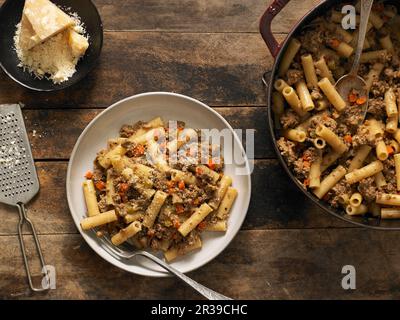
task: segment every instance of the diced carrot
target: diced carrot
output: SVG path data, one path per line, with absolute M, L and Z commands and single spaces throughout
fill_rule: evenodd
M 93 173 L 91 171 L 87 171 L 85 175 L 85 178 L 88 179 L 92 179 L 93 177 Z
M 345 135 L 343 138 L 345 142 L 349 143 L 350 145 L 352 142 L 352 136 L 350 135 Z
M 174 188 L 176 183 L 175 181 L 171 180 L 172 181 L 167 181 L 167 183 L 166 183 L 169 189 L 170 188 Z
M 206 221 L 202 221 L 198 224 L 197 228 L 201 231 L 202 231 L 207 227 L 207 223 Z
M 140 144 L 138 145 L 133 149 L 133 153 L 134 157 L 138 157 L 144 154 L 145 149 L 143 145 Z
M 119 193 L 121 194 L 125 194 L 129 188 L 129 185 L 126 183 L 121 183 L 119 186 Z
M 358 95 L 354 93 L 350 93 L 348 97 L 348 101 L 351 103 L 355 103 L 357 101 L 358 97 Z
M 215 165 L 210 158 L 208 162 L 208 167 L 212 170 L 216 169 L 215 168 Z
M 106 187 L 106 186 L 105 182 L 104 182 L 100 180 L 101 181 L 96 181 L 95 184 L 96 189 L 97 189 L 101 191 L 105 189 Z
M 362 96 L 360 97 L 356 100 L 356 104 L 359 105 L 363 105 L 365 102 L 366 104 L 367 98 L 366 96 Z
M 394 154 L 394 150 L 392 146 L 387 146 L 387 151 L 389 155 L 390 155 Z
M 203 172 L 203 170 L 201 168 L 197 167 L 196 169 L 196 173 L 197 175 L 201 175 Z
M 310 161 L 303 161 L 303 165 L 305 168 L 309 168 L 311 166 Z
M 308 187 L 310 184 L 310 180 L 309 179 L 305 179 L 303 183 L 304 185 L 304 186 Z
M 338 39 L 334 38 L 330 40 L 329 41 L 329 45 L 334 48 L 336 48 L 340 45 L 340 41 Z
M 180 214 L 184 212 L 184 208 L 182 204 L 176 204 L 175 207 L 177 213 Z
M 310 156 L 306 154 L 303 154 L 302 158 L 304 162 L 305 161 L 309 161 L 310 160 Z
M 178 186 L 180 190 L 184 190 L 185 188 L 185 184 L 183 180 L 179 181 L 179 182 Z
M 177 230 L 181 225 L 181 224 L 178 220 L 174 220 L 173 223 L 174 226 Z

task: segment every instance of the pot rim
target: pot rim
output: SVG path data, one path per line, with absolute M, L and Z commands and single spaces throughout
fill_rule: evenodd
M 291 171 L 278 148 L 275 130 L 272 110 L 270 106 L 271 104 L 271 98 L 273 90 L 273 82 L 275 78 L 278 65 L 282 55 L 286 48 L 289 41 L 299 30 L 305 21 L 310 18 L 310 15 L 314 14 L 321 9 L 321 7 L 336 5 L 332 0 L 325 0 L 315 6 L 304 15 L 292 28 L 281 44 L 280 49 L 276 56 L 271 70 L 266 72 L 266 73 L 270 72 L 269 79 L 265 76 L 263 81 L 266 87 L 267 99 L 267 104 L 268 128 L 275 152 L 281 165 L 287 174 L 297 187 L 304 195 L 325 212 L 343 221 L 357 226 L 376 230 L 395 231 L 399 231 L 400 227 L 396 227 L 373 225 L 368 224 L 368 218 L 364 218 L 366 222 L 355 221 L 348 218 L 341 214 L 331 206 L 317 198 L 310 192 L 305 189 Z M 375 218 L 369 218 L 376 220 L 377 224 L 381 222 L 381 219 Z

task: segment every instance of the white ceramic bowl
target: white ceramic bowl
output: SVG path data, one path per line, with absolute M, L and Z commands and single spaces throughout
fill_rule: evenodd
M 66 184 L 68 204 L 75 224 L 85 240 L 96 253 L 109 262 L 122 269 L 137 274 L 148 276 L 164 276 L 169 275 L 162 268 L 152 262 L 140 257 L 129 260 L 122 260 L 112 254 L 96 237 L 93 232 L 83 232 L 80 227 L 80 221 L 86 216 L 86 209 L 82 189 L 82 184 L 85 172 L 93 168 L 93 161 L 98 151 L 106 146 L 107 140 L 118 136 L 120 127 L 125 124 L 133 123 L 140 120 L 147 121 L 157 116 L 161 116 L 164 121 L 171 120 L 181 120 L 186 122 L 187 126 L 196 129 L 228 129 L 233 132 L 231 126 L 216 112 L 206 105 L 192 98 L 178 94 L 161 92 L 153 92 L 136 95 L 120 101 L 109 107 L 92 120 L 80 136 L 72 152 L 68 168 Z M 239 230 L 247 213 L 251 192 L 251 182 L 250 175 L 236 175 L 236 169 L 240 166 L 233 164 L 226 164 L 224 173 L 233 177 L 233 185 L 238 191 L 238 196 L 232 209 L 228 223 L 228 229 L 227 233 L 207 232 L 202 233 L 203 248 L 174 261 L 172 265 L 182 272 L 189 272 L 196 269 L 209 262 L 225 249 Z M 230 152 L 233 146 L 244 153 L 242 145 L 235 133 L 232 146 L 224 145 L 224 152 Z M 245 157 L 245 167 L 250 167 L 247 159 Z

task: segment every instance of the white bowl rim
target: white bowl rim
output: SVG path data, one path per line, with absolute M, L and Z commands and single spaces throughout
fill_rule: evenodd
M 72 163 L 78 148 L 87 131 L 102 117 L 106 116 L 111 110 L 128 101 L 147 96 L 153 96 L 160 95 L 177 97 L 186 100 L 188 100 L 199 105 L 219 118 L 223 123 L 232 133 L 244 156 L 246 168 L 249 170 L 250 167 L 248 158 L 238 137 L 229 123 L 220 114 L 204 103 L 198 100 L 182 94 L 170 92 L 158 91 L 146 92 L 130 96 L 116 102 L 102 111 L 94 118 L 90 122 L 81 133 L 74 146 L 68 164 L 66 182 L 66 187 L 67 199 L 69 210 L 76 227 L 81 235 L 94 252 L 95 252 L 106 261 L 118 268 L 134 274 L 150 277 L 159 278 L 172 276 L 169 272 L 156 274 L 154 273 L 147 274 L 139 272 L 136 272 L 127 268 L 123 268 L 115 263 L 118 260 L 106 250 L 88 241 L 89 235 L 81 230 L 79 222 L 75 219 L 75 215 L 72 213 L 73 209 L 71 196 L 69 191 L 70 179 L 72 168 Z M 221 254 L 232 241 L 240 230 L 248 211 L 251 197 L 251 174 L 249 174 L 246 181 L 249 188 L 248 195 L 244 200 L 245 214 L 242 215 L 242 219 L 239 222 L 237 230 L 225 241 L 225 243 L 219 251 L 213 254 L 196 266 L 188 269 L 184 273 L 191 272 L 207 264 Z

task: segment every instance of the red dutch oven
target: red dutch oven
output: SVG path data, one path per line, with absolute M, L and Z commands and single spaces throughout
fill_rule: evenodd
M 281 44 L 277 41 L 271 30 L 271 24 L 273 20 L 287 4 L 291 0 L 275 0 L 270 5 L 260 19 L 260 32 L 271 54 L 275 60 L 272 70 L 264 74 L 263 81 L 266 87 L 268 123 L 273 144 L 275 151 L 282 166 L 293 182 L 303 194 L 323 210 L 338 218 L 356 225 L 374 229 L 387 230 L 400 230 L 400 220 L 385 220 L 369 217 L 361 217 L 349 216 L 345 214 L 344 210 L 335 209 L 323 201 L 314 196 L 311 192 L 307 192 L 299 181 L 295 177 L 292 172 L 288 167 L 279 150 L 277 144 L 277 140 L 279 137 L 279 132 L 275 130 L 274 119 L 271 108 L 271 94 L 273 91 L 273 84 L 281 58 L 290 39 L 295 35 L 306 25 L 316 18 L 323 15 L 330 10 L 333 6 L 337 6 L 340 2 L 336 0 L 327 0 L 322 2 L 316 6 L 303 17 L 293 28 L 289 33 L 286 39 Z M 400 2 L 395 1 L 386 1 L 385 3 L 395 5 L 400 9 Z M 348 4 L 350 1 L 343 1 L 343 4 Z M 292 0 L 296 2 L 301 0 Z

